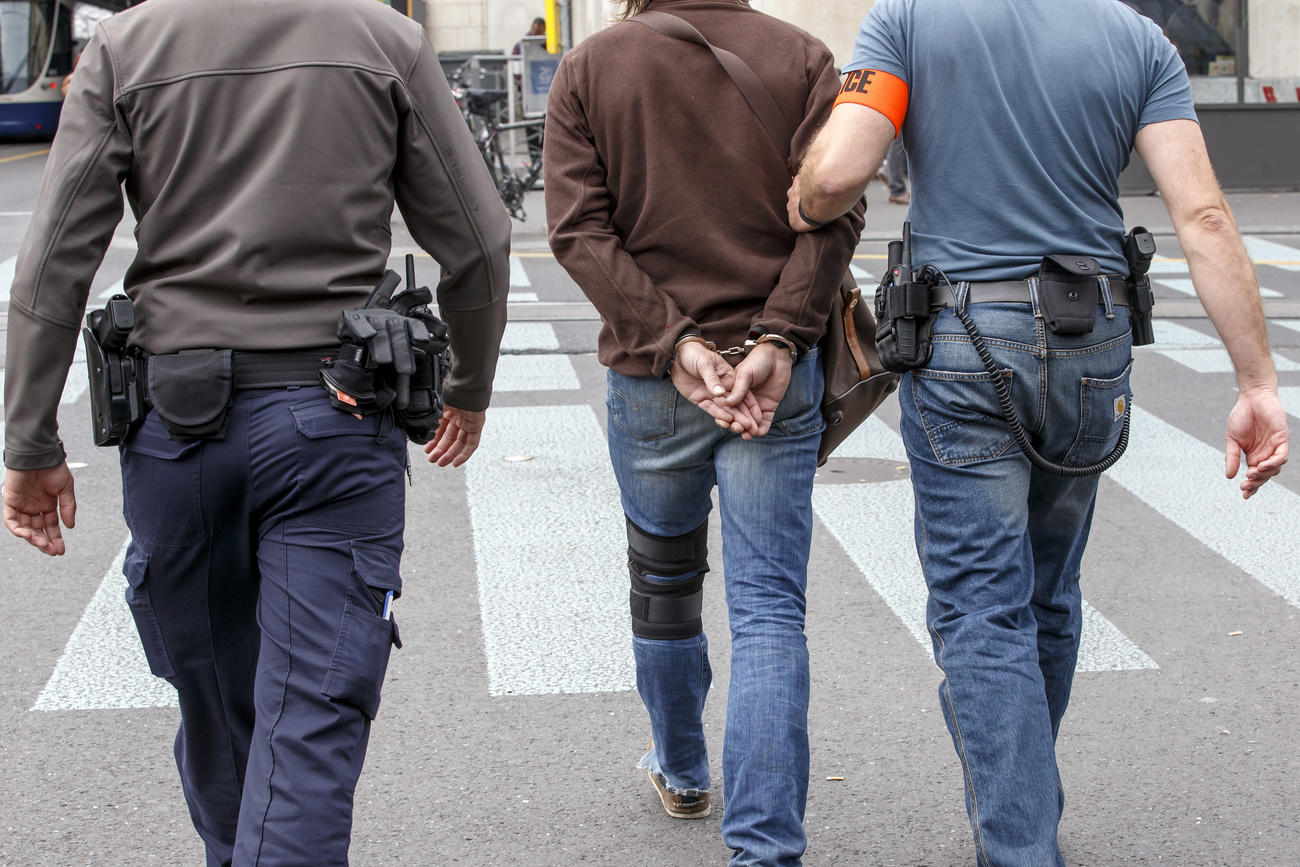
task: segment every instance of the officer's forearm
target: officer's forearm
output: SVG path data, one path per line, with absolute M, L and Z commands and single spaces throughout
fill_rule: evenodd
M 883 160 L 894 134 L 893 124 L 886 117 L 875 110 L 855 105 L 839 105 L 833 110 L 830 118 L 814 140 L 799 170 L 801 205 L 805 218 L 826 222 L 848 211 L 858 200 Z
M 1239 388 L 1243 391 L 1261 387 L 1277 387 L 1277 376 L 1269 350 L 1266 325 L 1254 270 L 1228 206 L 1224 203 L 1217 206 L 1209 206 L 1193 214 L 1175 216 L 1175 227 L 1182 247 L 1186 253 L 1191 279 L 1199 297 L 1228 351 L 1236 371 Z

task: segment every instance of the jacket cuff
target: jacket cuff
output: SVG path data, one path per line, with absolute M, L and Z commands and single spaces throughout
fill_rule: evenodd
M 16 452 L 11 449 L 4 450 L 4 466 L 8 469 L 20 471 L 32 471 L 52 468 L 58 466 L 66 460 L 66 453 L 61 441 L 56 441 L 55 447 L 37 452 Z

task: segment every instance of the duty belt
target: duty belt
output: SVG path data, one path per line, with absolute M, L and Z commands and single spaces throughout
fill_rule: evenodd
M 967 303 L 1029 303 L 1031 299 L 1029 279 L 1021 280 L 970 282 L 967 299 Z M 1118 306 L 1127 306 L 1129 302 L 1131 282 L 1119 276 L 1103 275 L 1109 287 L 1112 304 Z M 941 284 L 931 287 L 931 305 L 935 308 L 945 308 L 955 306 L 953 291 L 956 285 Z
M 232 352 L 231 363 L 234 390 L 243 390 L 317 386 L 321 384 L 320 371 L 324 363 L 338 357 L 339 347 L 334 346 L 314 349 L 291 350 L 255 351 L 236 350 Z M 150 382 L 147 371 L 155 356 L 144 356 L 146 373 L 142 381 Z M 147 405 L 153 405 L 146 386 L 144 398 Z

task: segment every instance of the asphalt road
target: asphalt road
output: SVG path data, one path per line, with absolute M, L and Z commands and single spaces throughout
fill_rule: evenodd
M 443 471 L 417 462 L 409 502 L 404 595 L 396 609 L 406 647 L 394 654 L 357 799 L 352 862 L 361 865 L 723 865 L 719 810 L 699 823 L 669 820 L 635 765 L 648 731 L 632 681 L 621 515 L 603 447 L 603 373 L 593 356 L 597 324 L 577 289 L 545 250 L 540 197 L 532 197 L 529 223 L 517 225 L 511 325 L 483 447 L 464 469 Z M 1089 609 L 1083 659 L 1058 749 L 1068 801 L 1060 836 L 1068 865 L 1300 865 L 1300 776 L 1293 719 L 1300 704 L 1300 554 L 1300 472 L 1293 468 L 1246 504 L 1222 475 L 1222 423 L 1235 396 L 1225 353 L 1206 320 L 1195 317 L 1176 243 L 1160 238 L 1158 345 L 1136 352 L 1134 437 L 1129 454 L 1104 478 L 1082 585 Z M 125 542 L 115 452 L 90 445 L 83 370 L 74 369 L 60 415 L 77 478 L 78 521 L 63 559 L 47 560 L 14 540 L 0 544 L 0 769 L 0 865 L 197 865 L 203 854 L 184 807 L 170 751 L 177 715 L 166 685 L 148 676 L 122 598 L 117 559 Z M 892 402 L 822 471 L 817 488 L 807 630 L 813 663 L 808 865 L 965 865 L 973 862 L 957 762 L 936 702 L 938 676 L 920 625 L 924 595 L 910 535 L 911 494 Z M 1268 295 L 1270 330 L 1290 411 L 1300 418 L 1300 195 L 1232 197 Z M 11 268 L 39 185 L 42 146 L 0 146 L 0 323 L 4 325 Z M 715 781 L 719 779 L 728 646 L 720 569 L 706 586 L 705 622 L 713 649 L 716 688 L 707 708 Z M 115 289 L 134 253 L 129 225 L 122 226 L 92 287 L 92 300 Z M 904 216 L 873 184 L 867 237 L 887 238 Z M 1157 199 L 1125 200 L 1130 214 L 1167 235 Z M 859 250 L 860 279 L 868 283 L 883 261 L 883 243 L 869 239 Z M 396 253 L 412 245 L 400 221 L 395 226 Z M 420 278 L 432 283 L 437 267 L 425 257 Z

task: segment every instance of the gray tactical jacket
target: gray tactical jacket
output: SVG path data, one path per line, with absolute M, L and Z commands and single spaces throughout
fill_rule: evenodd
M 151 0 L 102 22 L 82 55 L 50 155 L 40 196 L 17 261 L 9 311 L 5 390 L 5 466 L 18 470 L 55 466 L 65 457 L 56 426 L 57 405 L 75 348 L 91 282 L 123 213 L 122 188 L 137 220 L 137 252 L 123 283 L 138 315 L 131 342 L 156 355 L 192 348 L 293 349 L 332 345 L 340 310 L 361 305 L 387 266 L 393 203 L 399 206 L 413 237 L 443 266 L 437 301 L 450 327 L 454 362 L 445 397 L 449 405 L 473 412 L 487 407 L 505 318 L 510 224 L 420 25 L 373 0 Z

